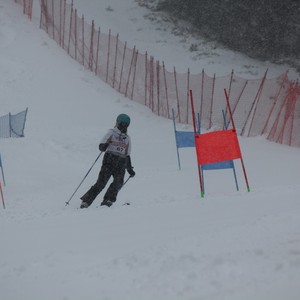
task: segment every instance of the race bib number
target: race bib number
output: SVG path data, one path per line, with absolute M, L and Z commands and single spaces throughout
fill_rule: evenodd
M 127 151 L 129 142 L 129 139 L 127 135 L 125 135 L 113 134 L 108 148 L 108 151 L 116 153 L 120 155 L 125 156 L 127 155 Z

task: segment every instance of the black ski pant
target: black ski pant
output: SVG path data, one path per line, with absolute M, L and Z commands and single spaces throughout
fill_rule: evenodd
M 105 153 L 103 160 L 102 165 L 97 181 L 80 199 L 85 202 L 90 206 L 95 199 L 98 195 L 105 187 L 112 175 L 113 181 L 109 186 L 104 196 L 103 201 L 109 200 L 115 203 L 117 195 L 122 186 L 124 182 L 125 171 L 126 167 L 126 157 L 121 157 L 112 153 Z

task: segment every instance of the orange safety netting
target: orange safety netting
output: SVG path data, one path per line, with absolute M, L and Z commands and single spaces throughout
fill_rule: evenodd
M 32 18 L 32 14 L 33 0 L 14 0 L 14 2 L 19 4 L 23 5 L 23 13 L 29 17 L 30 19 Z
M 119 39 L 119 35 L 114 35 L 101 32 L 94 22 L 90 25 L 84 20 L 84 16 L 79 16 L 76 9 L 64 0 L 40 0 L 41 8 L 41 15 L 40 26 L 73 58 L 120 93 L 131 99 L 148 107 L 156 114 L 171 119 L 174 108 L 176 121 L 181 123 L 192 124 L 191 109 L 189 102 L 188 91 L 193 89 L 195 104 L 195 112 L 200 113 L 201 125 L 206 130 L 219 130 L 223 129 L 225 113 L 226 124 L 230 126 L 230 120 L 224 99 L 224 89 L 228 90 L 229 100 L 235 122 L 237 134 L 245 136 L 251 136 L 264 135 L 269 139 L 276 142 L 300 147 L 300 92 L 292 92 L 291 85 L 287 72 L 275 78 L 267 78 L 268 72 L 266 71 L 263 78 L 247 80 L 232 73 L 226 76 L 208 76 L 203 70 L 197 74 L 191 74 L 188 69 L 186 73 L 177 73 L 175 66 L 171 71 L 166 69 L 164 63 L 145 53 L 140 53 L 135 47 L 131 48 Z M 32 0 L 14 0 L 24 4 L 24 10 L 32 6 Z

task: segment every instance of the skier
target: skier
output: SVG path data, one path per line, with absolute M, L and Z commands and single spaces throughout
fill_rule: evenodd
M 108 188 L 103 198 L 101 205 L 108 206 L 109 207 L 116 201 L 117 195 L 124 182 L 125 170 L 129 173 L 130 177 L 135 177 L 135 172 L 132 167 L 130 153 L 131 155 L 131 141 L 130 137 L 127 133 L 127 129 L 130 123 L 130 117 L 125 114 L 120 114 L 117 118 L 115 127 L 109 130 L 107 134 L 103 138 L 99 146 L 99 150 L 105 153 L 102 163 L 102 166 L 97 181 L 81 198 L 82 202 L 80 208 L 86 208 L 90 206 L 97 196 L 105 187 L 111 176 L 113 176 L 113 181 Z

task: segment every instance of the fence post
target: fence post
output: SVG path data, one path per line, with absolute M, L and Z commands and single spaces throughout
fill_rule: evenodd
M 160 115 L 160 67 L 158 59 L 156 62 L 156 80 L 157 90 L 156 88 L 157 92 L 157 113 L 159 117 Z
M 77 56 L 78 44 L 78 40 L 77 25 L 77 9 L 75 9 L 75 14 L 74 18 L 75 20 L 74 24 L 75 22 L 74 27 L 75 27 L 74 30 L 75 42 L 74 40 L 75 56 L 75 60 L 78 61 Z
M 59 46 L 62 47 L 62 36 L 61 32 L 62 28 L 62 0 L 60 0 L 59 9 Z
M 189 107 L 189 99 L 190 83 L 190 70 L 188 67 L 187 80 L 187 99 L 186 106 L 187 104 L 186 111 L 186 124 L 188 124 Z
M 254 119 L 254 117 L 255 117 L 258 104 L 261 98 L 261 95 L 263 88 L 266 78 L 266 75 L 268 70 L 267 70 L 264 78 L 263 83 L 257 95 L 257 100 L 255 106 L 254 111 L 250 125 L 248 132 L 248 138 L 250 135 L 250 131 L 251 131 Z
M 134 60 L 134 71 L 133 76 L 132 87 L 131 98 L 133 101 L 133 96 L 135 83 L 136 73 L 136 67 L 138 56 L 138 49 L 135 53 Z
M 212 126 L 212 121 L 213 105 L 214 95 L 215 83 L 216 75 L 214 74 L 213 80 L 213 84 L 211 98 L 210 114 L 209 115 L 209 130 Z
M 277 102 L 282 89 L 284 85 L 288 78 L 287 74 L 288 72 L 287 70 L 286 72 L 283 79 L 278 91 L 277 95 L 275 97 L 273 104 L 269 113 L 265 124 L 261 133 L 262 136 L 265 132 L 269 122 L 271 116 L 273 112 L 275 106 Z
M 99 55 L 99 51 L 100 35 L 100 27 L 98 28 L 97 41 L 97 48 L 96 61 L 95 74 L 98 75 L 98 65 Z
M 69 35 L 68 44 L 68 48 L 67 53 L 70 54 L 70 50 L 71 34 L 72 26 L 73 10 L 73 0 L 72 0 L 71 7 L 70 19 L 69 28 Z
M 119 34 L 117 34 L 116 39 L 115 55 L 114 64 L 113 80 L 112 88 L 113 87 L 114 89 L 115 85 L 116 69 L 117 60 L 118 48 L 118 44 Z
M 292 144 L 293 129 L 294 125 L 295 113 L 295 109 L 297 98 L 297 91 L 298 83 L 296 83 L 296 87 L 295 85 L 293 89 L 292 102 L 292 114 L 291 119 L 292 117 L 291 123 L 291 127 L 289 141 L 289 146 L 293 145 Z
M 59 37 L 59 46 L 62 47 L 62 33 L 61 35 L 62 27 L 62 0 L 60 0 L 59 5 L 59 31 L 58 29 Z
M 294 117 L 296 100 L 297 99 L 295 83 L 291 83 L 291 84 L 287 92 L 287 95 L 285 103 L 285 111 L 283 119 L 283 125 L 282 125 L 277 139 L 276 142 L 283 144 L 284 140 L 284 133 L 287 126 L 288 121 L 290 117 L 292 118 L 292 122 L 290 131 L 289 140 L 289 145 L 291 145 L 292 132 L 293 126 Z
M 106 75 L 106 84 L 108 81 L 109 65 L 110 53 L 110 49 L 111 33 L 111 29 L 109 29 L 109 37 L 108 41 L 107 58 Z
M 90 46 L 89 53 L 89 60 L 88 67 L 90 71 L 93 71 L 93 48 L 94 32 L 94 20 L 92 20 L 91 34 L 90 37 L 90 43 L 89 48 Z
M 163 66 L 164 81 L 165 89 L 166 96 L 167 108 L 167 117 L 170 118 L 169 111 L 169 103 L 168 94 L 168 90 L 166 76 L 166 72 L 164 62 L 162 62 Z
M 55 41 L 55 23 L 54 16 L 55 18 L 54 13 L 54 0 L 52 0 L 52 37 Z
M 179 99 L 178 90 L 177 81 L 176 70 L 174 66 L 174 72 L 175 88 L 176 93 L 177 105 L 177 109 L 179 121 L 179 123 L 181 123 L 181 119 L 180 106 Z
M 239 104 L 240 100 L 245 89 L 248 83 L 248 81 L 247 79 L 242 89 L 240 94 L 239 95 L 237 99 L 237 101 L 235 105 L 232 110 L 232 114 L 234 114 L 238 104 Z M 228 122 L 226 125 L 227 129 L 231 121 L 230 118 Z
M 85 42 L 84 27 L 84 16 L 82 13 L 82 64 L 84 67 L 85 61 L 85 53 L 84 48 Z
M 135 51 L 135 45 L 133 51 L 133 52 L 131 60 L 131 62 L 130 66 L 127 80 L 125 93 L 125 97 L 127 97 L 128 87 L 131 74 L 132 66 L 134 61 Z
M 232 69 L 229 83 L 228 92 L 228 97 L 230 98 L 231 89 L 232 85 L 234 70 L 233 71 Z M 227 128 L 228 126 L 226 125 L 227 123 L 226 119 L 227 113 L 228 108 L 226 106 L 225 112 L 223 112 L 224 125 L 223 128 Z
M 149 99 L 150 101 L 149 106 L 153 112 L 154 108 L 154 58 L 152 55 L 150 58 L 150 84 Z
M 148 73 L 148 54 L 146 50 L 145 57 L 145 82 L 144 87 L 145 91 L 144 95 L 145 93 L 145 103 L 144 103 L 146 107 L 147 101 L 147 89 Z
M 46 0 L 42 1 L 46 4 L 44 4 L 44 10 L 43 8 L 44 12 L 46 25 L 46 30 L 47 34 L 49 34 L 48 25 L 49 20 L 48 11 L 48 1 Z
M 121 70 L 120 75 L 119 86 L 118 91 L 121 92 L 121 87 L 123 72 L 125 57 L 126 50 L 127 46 L 127 42 L 125 42 L 124 47 L 122 62 Z
M 266 77 L 268 70 L 269 69 L 267 69 L 261 82 L 258 90 L 253 102 L 249 111 L 243 127 L 241 133 L 241 135 L 243 135 L 248 121 L 249 119 L 255 104 L 263 87 Z M 252 124 L 252 122 L 250 127 L 251 129 Z M 248 133 L 249 135 L 249 130 Z
M 205 76 L 204 69 L 202 69 L 201 87 L 201 91 L 200 106 L 200 120 L 203 120 L 202 116 L 203 112 L 203 101 L 204 95 L 203 97 L 204 85 L 204 78 Z
M 63 19 L 63 30 L 62 28 L 63 32 L 62 43 L 63 49 L 65 49 L 65 35 L 66 19 L 66 0 L 64 0 L 64 4 Z

